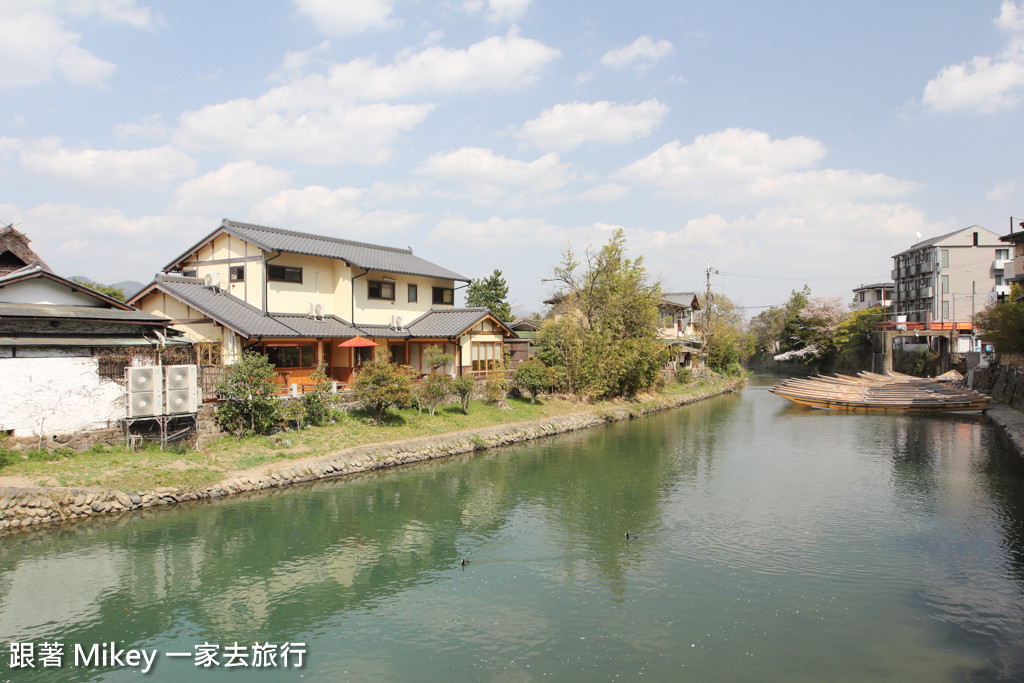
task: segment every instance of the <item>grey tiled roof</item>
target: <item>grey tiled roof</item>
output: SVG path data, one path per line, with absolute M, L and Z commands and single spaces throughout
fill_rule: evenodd
M 202 279 L 160 274 L 155 281 L 133 298 L 137 299 L 154 288 L 168 293 L 244 337 L 308 338 L 313 337 L 351 337 L 361 333 L 346 321 L 332 315 L 325 316 L 321 319 L 314 319 L 304 315 L 283 313 L 265 315 L 262 310 L 228 293 L 204 286 Z
M 408 329 L 404 327 L 400 329 L 393 328 L 387 325 L 382 325 L 360 324 L 359 329 L 362 336 L 369 338 L 391 338 L 408 339 L 411 335 Z
M 693 300 L 697 296 L 695 292 L 677 292 L 675 293 L 664 293 L 661 295 L 661 299 L 666 302 L 679 305 L 686 307 L 692 306 Z
M 447 338 L 456 336 L 474 325 L 489 314 L 489 310 L 484 307 L 477 308 L 447 309 L 432 309 L 407 325 L 408 329 L 413 337 L 442 337 Z
M 320 319 L 313 319 L 305 315 L 295 314 L 270 314 L 273 319 L 287 326 L 303 337 L 352 337 L 362 333 L 347 322 L 333 315 L 328 315 Z
M 373 244 L 234 221 L 224 219 L 219 229 L 200 242 L 201 243 L 220 230 L 224 231 L 268 251 L 277 251 L 341 259 L 359 268 L 379 271 L 469 282 L 469 278 L 443 267 L 413 255 L 411 248 L 403 249 Z M 166 266 L 164 270 L 170 270 L 192 251 L 193 247 Z
M 128 310 L 101 307 L 20 303 L 0 303 L 0 319 L 27 318 L 47 318 L 86 321 L 118 322 L 142 324 L 156 326 L 165 326 L 170 320 L 134 309 Z

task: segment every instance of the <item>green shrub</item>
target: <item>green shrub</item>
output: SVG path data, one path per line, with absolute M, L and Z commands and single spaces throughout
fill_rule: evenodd
M 691 382 L 693 378 L 693 374 L 690 368 L 679 366 L 675 372 L 675 378 L 677 383 L 682 384 L 686 384 Z
M 513 380 L 516 385 L 521 391 L 530 394 L 531 403 L 535 403 L 536 398 L 548 385 L 548 377 L 547 368 L 544 363 L 538 360 L 528 360 L 521 363 L 516 369 L 514 373 Z
M 19 457 L 16 452 L 5 448 L 0 448 L 0 469 L 1 469 L 13 463 Z
M 246 351 L 235 363 L 227 366 L 224 377 L 215 390 L 224 399 L 216 412 L 216 420 L 223 429 L 238 436 L 246 434 L 268 434 L 279 422 L 280 405 L 277 396 L 278 386 L 274 368 L 265 355 Z
M 353 383 L 353 396 L 374 413 L 374 419 L 378 424 L 382 421 L 387 410 L 392 407 L 404 407 L 410 404 L 412 397 L 412 387 L 409 371 L 386 360 L 375 360 L 366 363 L 357 374 Z
M 422 382 L 417 393 L 418 399 L 422 405 L 426 405 L 430 416 L 434 415 L 437 407 L 447 401 L 452 392 L 452 379 L 446 375 L 442 374 L 429 374 Z
M 464 414 L 469 414 L 469 408 L 475 388 L 475 380 L 470 376 L 462 376 L 452 380 L 452 391 L 459 397 L 462 409 Z
M 314 384 L 313 390 L 304 394 L 302 402 L 304 410 L 304 421 L 317 427 L 324 424 L 328 421 L 330 414 L 330 393 L 331 383 L 328 377 L 326 363 L 321 362 L 311 376 Z

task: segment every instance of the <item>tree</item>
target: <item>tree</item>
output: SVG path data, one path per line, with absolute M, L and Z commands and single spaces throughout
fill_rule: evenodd
M 812 344 L 818 348 L 817 354 L 818 358 L 828 358 L 836 354 L 837 348 L 835 337 L 838 327 L 851 315 L 844 301 L 836 296 L 812 297 L 800 312 L 799 317 L 810 332 L 809 345 Z
M 452 392 L 452 379 L 444 374 L 430 374 L 422 380 L 417 393 L 420 404 L 427 406 L 429 415 L 434 416 L 437 407 L 447 401 Z
M 475 380 L 470 376 L 462 376 L 452 379 L 452 389 L 455 394 L 459 396 L 462 409 L 464 413 L 468 415 L 471 401 L 475 388 Z
M 313 390 L 304 394 L 302 402 L 304 410 L 304 420 L 315 426 L 319 426 L 327 422 L 330 412 L 329 394 L 331 386 L 331 382 L 327 374 L 327 366 L 326 362 L 321 362 L 310 376 L 313 383 Z
M 710 302 L 703 301 L 704 310 L 707 315 L 704 332 L 707 336 L 707 357 L 705 361 L 707 367 L 716 371 L 734 374 L 741 372 L 740 363 L 742 358 L 750 355 L 748 348 L 750 341 L 749 336 L 742 331 L 743 317 L 733 302 L 724 294 L 714 293 Z
M 94 290 L 118 301 L 124 302 L 126 299 L 123 289 L 90 281 L 84 278 L 79 277 L 75 277 L 71 279 L 77 283 Z
M 569 392 L 601 398 L 630 395 L 655 385 L 667 356 L 667 349 L 658 337 L 658 304 L 661 292 L 659 283 L 649 281 L 641 257 L 627 259 L 624 232 L 620 227 L 600 250 L 594 252 L 588 247 L 584 253 L 584 263 L 577 262 L 571 248 L 566 247 L 561 263 L 554 268 L 554 278 L 563 288 L 559 304 L 561 315 L 543 324 L 539 338 L 539 358 L 548 365 L 557 365 L 565 368 Z
M 517 387 L 522 391 L 529 394 L 531 399 L 531 403 L 535 403 L 536 396 L 543 391 L 548 385 L 548 377 L 547 368 L 543 362 L 534 359 L 522 362 L 515 370 L 513 379 Z
M 1004 303 L 997 303 L 974 315 L 974 323 L 980 328 L 984 341 L 992 343 L 996 351 L 1012 353 L 1024 353 L 1024 301 L 1015 300 L 1024 293 L 1019 285 L 1013 284 L 1009 295 Z
M 382 422 L 386 411 L 392 407 L 403 407 L 409 405 L 412 397 L 412 386 L 409 372 L 387 360 L 373 360 L 364 364 L 362 369 L 357 373 L 352 388 L 354 397 L 373 411 L 375 419 L 378 423 Z
M 513 319 L 511 307 L 507 300 L 508 294 L 508 286 L 499 269 L 495 269 L 489 277 L 472 281 L 466 290 L 466 305 L 473 307 L 487 307 L 493 315 L 503 322 L 508 322 Z
M 265 355 L 247 351 L 237 361 L 226 368 L 224 376 L 215 391 L 224 399 L 214 415 L 223 429 L 238 436 L 248 433 L 255 434 L 267 434 L 273 429 L 279 419 L 280 403 L 277 397 L 278 385 L 274 368 Z

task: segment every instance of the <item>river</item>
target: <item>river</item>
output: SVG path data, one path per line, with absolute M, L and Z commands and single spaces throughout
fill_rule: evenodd
M 144 662 L 131 666 L 125 653 L 102 665 L 100 652 L 140 650 L 156 655 L 145 681 L 221 680 L 225 675 L 263 680 L 362 681 L 585 681 L 619 679 L 661 681 L 987 681 L 1024 679 L 1024 463 L 1000 429 L 983 416 L 887 416 L 832 414 L 795 407 L 766 391 L 771 381 L 754 379 L 744 391 L 645 418 L 502 449 L 267 493 L 133 514 L 0 538 L 0 680 L 138 681 Z M 209 652 L 217 665 L 197 666 L 197 654 Z

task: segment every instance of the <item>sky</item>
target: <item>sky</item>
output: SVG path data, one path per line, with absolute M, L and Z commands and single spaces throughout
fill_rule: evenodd
M 168 261 L 219 225 L 223 218 L 401 247 L 473 279 L 501 269 L 519 312 L 541 312 L 555 285 L 547 280 L 569 246 L 580 260 L 622 228 L 629 251 L 667 291 L 703 290 L 709 265 L 712 288 L 755 315 L 802 287 L 851 300 L 854 286 L 890 280 L 891 257 L 918 240 L 976 224 L 1005 235 L 1013 216 L 1024 216 L 1024 0 L 865 0 L 858 2 L 483 0 L 177 0 L 1 0 L 0 22 L 0 224 L 13 223 L 54 271 L 107 283 L 150 280 Z

